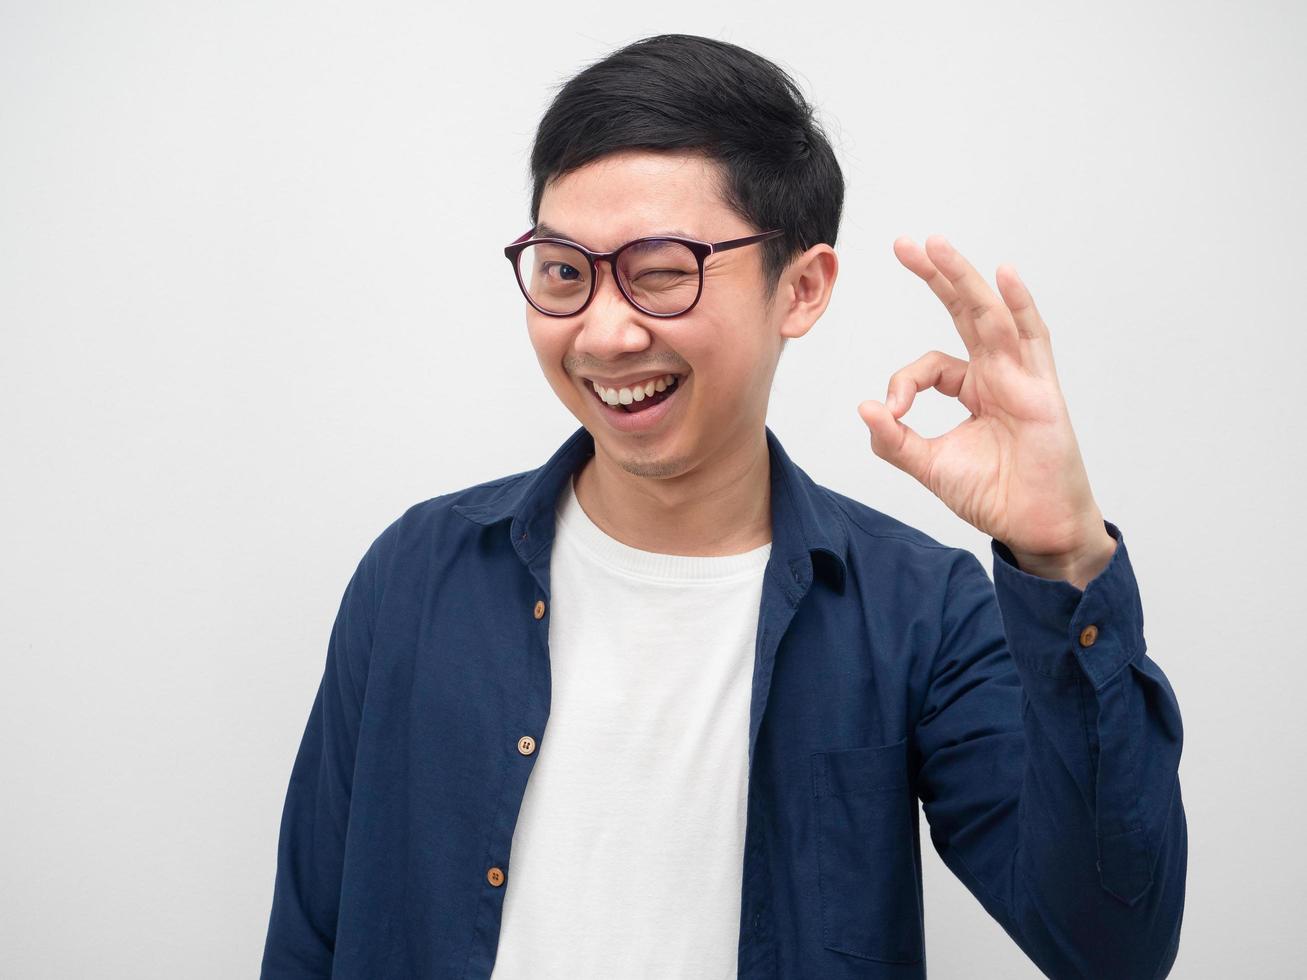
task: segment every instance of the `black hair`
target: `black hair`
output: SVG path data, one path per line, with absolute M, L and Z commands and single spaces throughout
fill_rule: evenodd
M 730 208 L 762 231 L 780 227 L 786 234 L 760 243 L 766 301 L 771 302 L 781 273 L 791 259 L 816 243 L 835 244 L 843 204 L 844 178 L 829 141 L 814 117 L 814 111 L 790 76 L 772 61 L 732 43 L 695 35 L 663 34 L 634 41 L 585 68 L 563 84 L 538 124 L 530 159 L 532 224 L 537 223 L 545 184 L 607 154 L 630 149 L 701 152 L 721 166 L 724 176 L 723 199 Z

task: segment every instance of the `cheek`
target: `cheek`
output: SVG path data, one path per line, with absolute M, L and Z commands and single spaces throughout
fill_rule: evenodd
M 550 344 L 551 323 L 544 317 L 529 308 L 526 317 L 526 325 L 529 339 L 538 352 Z
M 566 330 L 548 318 L 533 313 L 527 317 L 528 336 L 542 369 L 551 378 L 562 372 L 561 362 L 566 350 Z
M 728 393 L 731 397 L 714 400 L 714 407 L 728 412 L 743 399 L 751 398 L 769 388 L 769 380 L 763 367 L 767 362 L 767 353 L 763 335 L 763 324 L 756 314 L 742 312 L 752 308 L 742 304 L 734 308 L 712 309 L 713 315 L 696 324 L 693 333 L 687 332 L 678 350 L 705 383 L 717 392 Z
M 566 404 L 573 403 L 584 396 L 575 380 L 564 367 L 564 360 L 568 354 L 573 330 L 565 322 L 543 316 L 533 310 L 527 317 L 528 334 L 540 368 L 546 380 L 558 398 Z

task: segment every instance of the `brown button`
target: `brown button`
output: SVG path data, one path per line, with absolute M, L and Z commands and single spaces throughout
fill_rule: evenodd
M 1095 625 L 1091 624 L 1085 627 L 1080 634 L 1079 640 L 1081 647 L 1090 647 L 1095 641 L 1099 632 Z
M 533 614 L 535 619 L 539 620 L 545 615 L 545 604 L 543 600 L 537 600 L 534 607 Z
M 533 737 L 526 735 L 520 738 L 517 744 L 518 750 L 522 755 L 530 755 L 535 749 L 536 743 Z
M 487 872 L 486 877 L 490 884 L 497 887 L 503 884 L 504 878 L 504 874 L 499 867 L 492 867 Z

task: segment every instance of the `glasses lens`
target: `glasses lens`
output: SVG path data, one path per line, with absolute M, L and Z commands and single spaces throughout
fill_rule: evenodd
M 545 311 L 557 314 L 573 314 L 585 303 L 591 288 L 589 264 L 585 255 L 571 247 L 554 243 L 543 242 L 529 245 L 518 256 L 518 275 L 532 302 Z
M 689 309 L 694 303 L 700 289 L 700 277 L 698 261 L 694 253 L 682 243 L 664 239 L 648 239 L 634 244 L 624 250 L 618 258 L 618 272 L 625 290 L 638 306 L 657 314 L 676 314 Z

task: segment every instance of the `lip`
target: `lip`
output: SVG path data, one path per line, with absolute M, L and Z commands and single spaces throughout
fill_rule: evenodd
M 614 388 L 631 387 L 637 382 L 645 382 L 669 375 L 675 375 L 679 380 L 687 375 L 683 372 L 662 371 L 637 375 L 629 375 L 622 379 L 612 381 L 599 378 L 582 376 L 582 380 L 592 383 L 596 382 L 606 388 Z
M 670 415 L 680 401 L 681 388 L 688 384 L 692 375 L 687 374 L 680 377 L 673 395 L 650 408 L 638 413 L 628 413 L 618 407 L 611 406 L 601 399 L 587 380 L 584 385 L 590 398 L 595 402 L 596 410 L 612 428 L 625 433 L 641 433 L 653 430 L 662 424 L 664 419 Z

